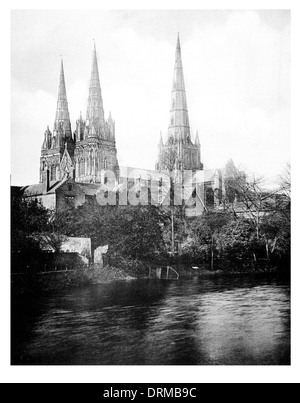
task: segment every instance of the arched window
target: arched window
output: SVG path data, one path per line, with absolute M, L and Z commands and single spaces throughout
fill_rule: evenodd
M 51 177 L 50 175 L 51 179 L 49 180 L 53 181 L 56 180 L 56 167 L 57 166 L 53 165 L 51 167 Z
M 84 176 L 85 172 L 85 164 L 84 159 L 81 159 L 80 162 L 80 176 Z
M 107 158 L 105 158 L 104 161 L 104 170 L 107 170 L 108 166 Z

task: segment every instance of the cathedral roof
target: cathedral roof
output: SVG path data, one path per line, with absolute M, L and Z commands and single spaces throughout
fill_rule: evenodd
M 44 195 L 43 190 L 44 188 L 43 183 L 38 183 L 40 184 L 35 184 L 23 187 L 21 190 L 23 194 L 23 197 L 35 197 Z M 45 194 L 55 194 L 56 190 L 60 188 L 60 187 L 69 179 L 65 178 L 63 180 L 55 182 L 49 189 L 47 193 Z
M 43 194 L 43 184 L 41 183 L 39 184 L 37 184 L 26 186 L 21 189 L 24 197 L 30 197 L 39 196 Z

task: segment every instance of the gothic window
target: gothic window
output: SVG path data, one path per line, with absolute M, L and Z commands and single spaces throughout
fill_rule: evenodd
M 104 170 L 107 170 L 108 166 L 107 158 L 105 158 L 104 161 Z
M 172 109 L 176 108 L 175 107 L 175 100 L 173 99 L 172 105 Z
M 85 164 L 84 159 L 81 159 L 80 162 L 80 176 L 84 176 L 85 172 Z
M 171 121 L 171 125 L 174 125 L 174 117 L 172 115 Z
M 53 181 L 56 180 L 56 167 L 57 166 L 53 165 L 51 167 L 51 179 L 49 180 Z
M 89 154 L 89 163 L 88 174 L 91 175 L 92 173 L 92 160 L 91 151 Z

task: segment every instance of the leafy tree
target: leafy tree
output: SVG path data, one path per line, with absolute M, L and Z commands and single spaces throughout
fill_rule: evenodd
M 218 239 L 219 247 L 221 251 L 222 258 L 226 261 L 240 261 L 255 260 L 256 262 L 256 252 L 260 247 L 257 243 L 256 234 L 254 229 L 249 219 L 243 217 L 239 217 L 241 218 L 234 219 L 227 223 L 222 229 L 221 233 L 218 234 Z
M 164 216 L 160 213 L 159 209 L 153 206 L 110 206 L 102 207 L 95 203 L 87 203 L 75 210 L 69 211 L 69 216 L 64 230 L 67 235 L 86 237 L 90 237 L 92 241 L 92 248 L 94 249 L 101 245 L 110 245 L 109 252 L 111 257 L 120 254 L 134 259 L 149 260 L 155 259 L 166 250 L 163 238 L 163 228 L 165 220 Z M 59 225 L 58 221 L 55 225 Z
M 11 249 L 12 253 L 29 253 L 32 251 L 38 251 L 39 247 L 38 243 L 32 236 L 32 234 L 44 231 L 48 227 L 49 211 L 42 205 L 40 201 L 34 199 L 32 200 L 25 200 L 18 197 L 13 197 L 11 201 Z
M 190 254 L 192 258 L 196 259 L 198 261 L 210 261 L 210 265 L 213 270 L 214 266 L 214 262 L 218 252 L 218 236 L 222 229 L 232 219 L 231 215 L 225 212 L 217 212 L 211 211 L 205 213 L 190 224 L 190 233 L 187 242 L 184 246 L 184 254 L 186 255 Z

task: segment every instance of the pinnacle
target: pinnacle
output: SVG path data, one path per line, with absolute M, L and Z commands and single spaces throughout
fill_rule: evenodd
M 63 59 L 61 59 L 60 79 L 59 80 L 59 89 L 58 96 L 66 99 L 66 90 L 65 83 L 64 70 Z
M 67 98 L 65 81 L 64 70 L 63 59 L 61 59 L 60 73 L 58 94 L 56 114 L 54 127 L 57 131 L 61 126 L 65 131 L 69 132 L 71 130 Z M 64 122 L 63 124 L 60 122 Z
M 180 134 L 186 135 L 189 128 L 189 120 L 188 116 L 186 96 L 182 63 L 181 57 L 180 42 L 179 33 L 178 33 L 176 49 L 174 71 L 172 92 L 171 101 L 170 122 L 169 129 L 171 129 L 173 136 L 180 130 Z
M 160 145 L 161 145 L 165 144 L 163 143 L 163 139 L 162 132 L 160 132 Z
M 179 50 L 181 49 L 180 42 L 180 36 L 178 31 L 177 42 L 177 44 L 176 49 Z
M 99 75 L 97 57 L 96 46 L 94 41 L 92 65 L 91 76 L 90 78 L 89 93 L 87 111 L 87 121 L 94 121 L 99 127 L 104 121 L 104 116 L 102 96 L 101 91 Z

